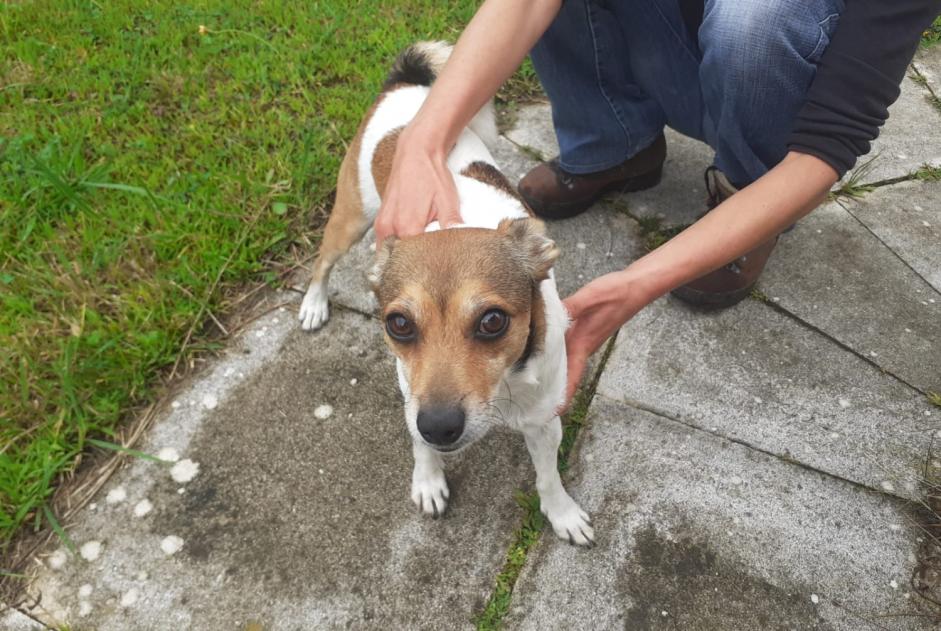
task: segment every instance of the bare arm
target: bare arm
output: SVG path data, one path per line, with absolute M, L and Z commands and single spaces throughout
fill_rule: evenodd
M 515 70 L 558 12 L 562 0 L 486 0 L 461 35 L 446 66 L 433 85 L 428 97 L 417 115 L 400 136 L 383 200 L 376 222 L 376 231 L 379 241 L 391 234 L 406 236 L 420 233 L 435 218 L 445 224 L 460 222 L 457 194 L 452 177 L 446 166 L 447 156 L 463 128 Z
M 737 258 L 779 233 L 822 203 L 837 178 L 837 173 L 823 161 L 813 156 L 790 152 L 783 161 L 758 180 L 731 197 L 693 225 L 662 246 L 633 263 L 624 270 L 599 277 L 564 301 L 574 323 L 567 332 L 568 380 L 567 402 L 571 400 L 582 374 L 588 357 L 612 334 L 646 305 L 675 288 L 695 279 Z

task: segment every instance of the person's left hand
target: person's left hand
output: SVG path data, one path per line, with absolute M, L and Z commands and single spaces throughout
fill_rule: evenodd
M 559 413 L 568 408 L 584 372 L 589 357 L 628 320 L 648 303 L 639 292 L 632 289 L 625 271 L 607 274 L 594 280 L 563 301 L 572 323 L 566 333 L 567 361 L 567 384 L 565 402 Z

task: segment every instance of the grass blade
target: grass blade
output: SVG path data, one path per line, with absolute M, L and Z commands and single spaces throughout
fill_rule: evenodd
M 73 555 L 77 555 L 77 548 L 55 517 L 48 505 L 49 504 L 43 504 L 43 511 L 46 520 L 59 538 L 65 546 Z
M 120 445 L 102 440 L 89 438 L 86 442 L 95 446 L 105 449 L 129 455 L 141 459 L 161 463 L 165 463 L 167 462 L 155 456 L 136 450 L 124 447 Z

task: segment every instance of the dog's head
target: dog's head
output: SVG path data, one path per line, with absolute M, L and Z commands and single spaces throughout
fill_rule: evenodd
M 388 345 L 399 360 L 404 373 L 407 423 L 413 435 L 439 451 L 453 451 L 468 445 L 486 432 L 494 417 L 493 400 L 503 379 L 540 347 L 545 333 L 544 308 L 538 284 L 547 277 L 558 254 L 555 244 L 545 236 L 544 225 L 536 219 L 505 219 L 496 230 L 469 228 L 441 230 L 399 240 L 390 237 L 383 244 L 370 278 L 379 302 Z

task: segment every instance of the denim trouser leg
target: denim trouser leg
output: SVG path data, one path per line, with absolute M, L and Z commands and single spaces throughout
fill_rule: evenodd
M 697 42 L 689 36 L 675 0 L 568 0 L 553 24 L 533 51 L 533 62 L 552 103 L 563 168 L 576 174 L 597 171 L 621 162 L 649 144 L 664 123 L 685 134 L 708 143 L 716 151 L 715 164 L 739 187 L 757 179 L 785 157 L 787 137 L 843 8 L 843 0 L 707 0 Z
M 530 53 L 535 69 L 551 101 L 554 125 L 560 148 L 560 163 L 563 168 L 572 173 L 590 173 L 606 169 L 622 162 L 650 144 L 661 131 L 666 121 L 664 114 L 655 100 L 643 93 L 632 76 L 630 64 L 626 63 L 630 52 L 618 22 L 612 12 L 599 3 L 582 0 L 567 0 L 552 24 Z

